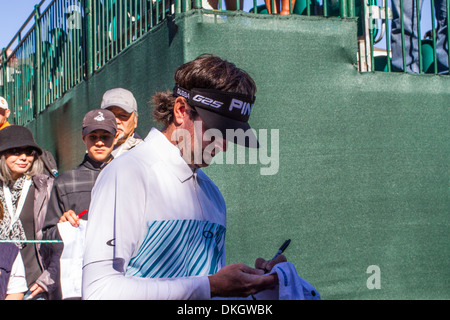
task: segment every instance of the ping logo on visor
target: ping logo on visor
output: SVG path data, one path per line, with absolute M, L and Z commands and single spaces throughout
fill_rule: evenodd
M 229 109 L 231 112 L 233 108 L 236 108 L 241 110 L 241 114 L 248 114 L 249 117 L 253 106 L 253 104 L 237 99 L 232 99 Z
M 195 88 L 190 91 L 176 85 L 174 86 L 173 92 L 174 96 L 181 96 L 187 99 L 189 105 L 195 108 L 200 108 L 211 111 L 231 119 L 243 122 L 248 122 L 253 106 L 256 97 L 237 93 L 233 93 L 216 90 Z

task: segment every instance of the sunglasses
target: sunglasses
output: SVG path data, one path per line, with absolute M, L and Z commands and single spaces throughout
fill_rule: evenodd
M 6 150 L 6 154 L 10 155 L 19 156 L 23 154 L 26 154 L 26 156 L 35 156 L 37 155 L 37 151 L 33 148 L 29 147 L 24 147 L 26 148 L 14 148 Z

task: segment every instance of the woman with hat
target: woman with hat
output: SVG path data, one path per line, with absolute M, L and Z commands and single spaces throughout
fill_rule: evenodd
M 3 218 L 0 222 L 0 240 L 16 240 L 25 266 L 27 285 L 29 289 L 29 298 L 43 298 L 51 282 L 48 271 L 43 269 L 41 257 L 39 253 L 40 245 L 33 240 L 42 240 L 42 227 L 45 219 L 50 193 L 54 180 L 47 175 L 42 174 L 44 165 L 41 159 L 42 150 L 36 143 L 30 130 L 25 127 L 17 125 L 12 125 L 0 131 L 0 200 L 3 206 Z

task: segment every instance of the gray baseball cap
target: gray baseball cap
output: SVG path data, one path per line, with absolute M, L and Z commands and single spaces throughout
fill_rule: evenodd
M 101 109 L 106 109 L 110 107 L 115 106 L 119 107 L 129 113 L 136 112 L 137 114 L 137 103 L 135 98 L 132 93 L 128 90 L 121 88 L 115 88 L 109 90 L 104 93 L 103 98 L 101 104 Z

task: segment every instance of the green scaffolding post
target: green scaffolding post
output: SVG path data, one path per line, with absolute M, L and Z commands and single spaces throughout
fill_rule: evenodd
M 2 54 L 2 74 L 0 75 L 2 78 L 2 86 L 0 86 L 0 92 L 1 96 L 3 96 L 5 95 L 6 77 L 6 48 L 3 48 L 2 51 L 1 56 Z
M 40 10 L 39 5 L 35 5 L 35 59 L 34 63 L 35 69 L 35 86 L 34 90 L 35 96 L 35 100 L 34 98 L 35 104 L 33 110 L 33 115 L 34 119 L 37 116 L 38 110 L 41 110 L 41 103 L 42 105 L 41 96 L 41 86 L 42 88 L 41 75 L 42 71 L 41 66 L 42 59 L 41 52 L 41 45 L 40 22 Z
M 93 57 L 93 32 L 92 25 L 93 27 L 92 20 L 93 14 L 95 14 L 94 9 L 92 4 L 92 0 L 84 0 L 85 19 L 85 25 L 83 26 L 85 37 L 85 52 L 86 52 L 85 56 L 87 60 L 86 63 L 87 68 L 86 77 L 88 78 L 92 75 L 94 70 Z

